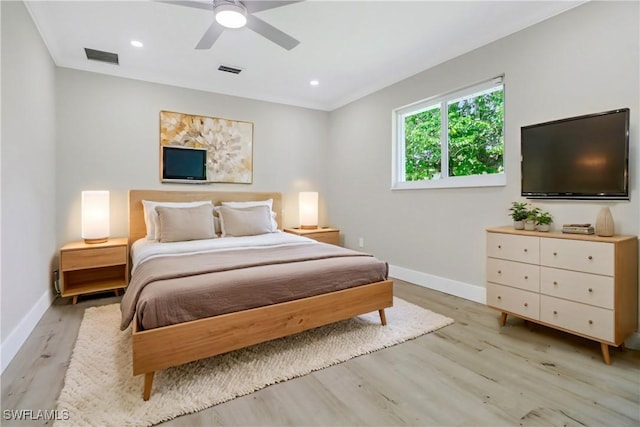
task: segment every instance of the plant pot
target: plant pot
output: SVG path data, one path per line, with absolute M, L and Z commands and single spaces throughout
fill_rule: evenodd
M 524 225 L 524 229 L 528 231 L 534 231 L 536 228 L 535 222 L 533 221 L 525 221 Z
M 524 221 L 520 220 L 521 221 L 514 221 L 513 223 L 514 229 L 519 230 L 525 229 L 524 228 Z
M 550 229 L 550 225 L 548 224 L 538 224 L 537 227 L 537 231 L 544 232 L 548 232 Z

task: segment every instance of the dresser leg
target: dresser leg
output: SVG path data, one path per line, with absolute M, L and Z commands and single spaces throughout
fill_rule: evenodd
M 502 311 L 499 323 L 500 327 L 505 326 L 507 318 L 507 313 Z
M 72 299 L 72 304 L 76 305 L 75 304 L 77 303 L 78 297 L 77 295 L 74 295 Z
M 608 344 L 601 342 L 601 348 L 603 359 L 605 364 L 610 365 L 611 363 Z

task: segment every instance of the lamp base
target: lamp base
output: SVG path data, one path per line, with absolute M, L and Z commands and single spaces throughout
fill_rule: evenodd
M 305 230 L 318 229 L 318 226 L 316 225 L 302 225 L 298 228 Z
M 108 241 L 110 239 L 107 237 L 103 237 L 105 238 L 101 238 L 89 239 L 85 238 L 84 241 L 87 244 L 91 244 L 104 243 Z

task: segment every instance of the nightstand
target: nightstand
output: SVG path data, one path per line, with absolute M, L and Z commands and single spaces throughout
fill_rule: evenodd
M 87 244 L 83 241 L 74 242 L 64 245 L 60 250 L 60 259 L 61 297 L 73 297 L 73 304 L 77 304 L 78 295 L 114 290 L 119 296 L 119 290 L 127 287 L 129 279 L 128 242 L 127 238 L 113 238 L 103 243 Z
M 302 236 L 310 238 L 315 240 L 321 242 L 332 244 L 340 246 L 339 229 L 329 228 L 306 229 L 294 228 L 288 228 L 284 230 L 285 232 Z

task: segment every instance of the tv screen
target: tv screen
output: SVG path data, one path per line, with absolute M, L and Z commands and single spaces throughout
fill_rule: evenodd
M 529 198 L 571 199 L 596 199 L 629 200 L 628 179 L 629 108 L 610 111 L 559 120 L 527 126 L 521 128 L 521 174 L 522 196 Z
M 175 182 L 196 182 L 203 183 L 207 181 L 206 170 L 207 150 L 203 148 L 198 148 L 175 146 L 162 146 L 162 181 Z

